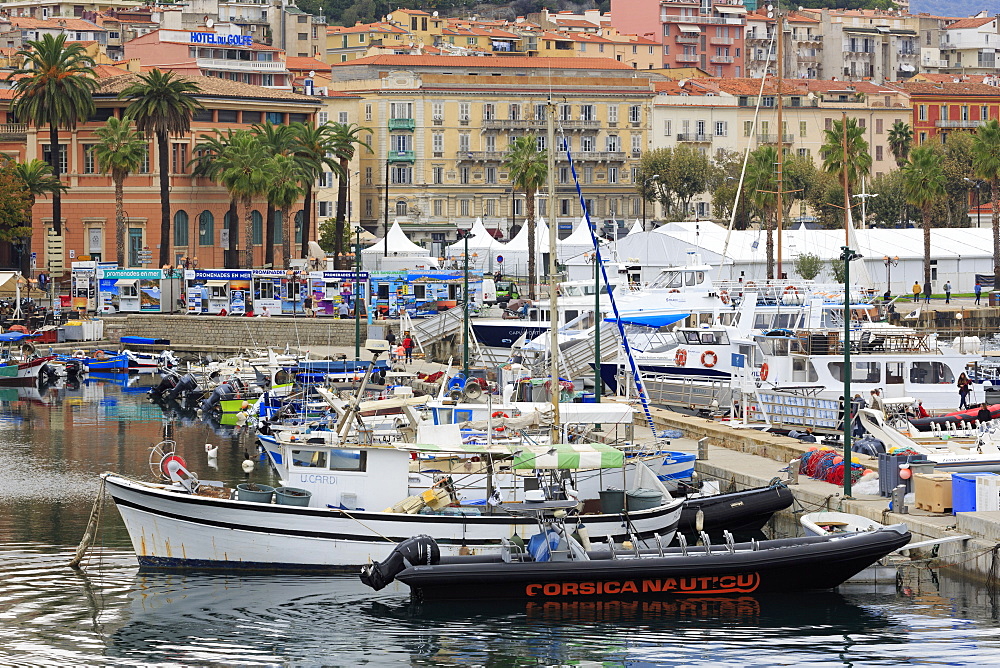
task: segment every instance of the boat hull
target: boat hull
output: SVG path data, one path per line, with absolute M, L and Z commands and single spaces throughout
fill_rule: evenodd
M 707 533 L 718 532 L 724 529 L 736 533 L 748 533 L 758 531 L 770 520 L 774 513 L 789 507 L 795 501 L 792 492 L 785 485 L 775 485 L 767 487 L 725 494 L 691 498 L 686 500 L 677 530 L 691 536 L 698 533 L 698 511 L 702 512 L 701 526 Z
M 518 599 L 527 601 L 574 600 L 609 598 L 666 598 L 678 596 L 717 596 L 809 591 L 834 588 L 888 554 L 906 545 L 912 537 L 902 524 L 877 531 L 849 535 L 797 538 L 762 542 L 758 544 L 738 544 L 732 553 L 726 546 L 713 546 L 709 555 L 702 546 L 687 548 L 687 555 L 675 548 L 666 551 L 664 556 L 631 557 L 626 551 L 613 558 L 608 554 L 581 561 L 515 562 L 442 559 L 439 565 L 409 567 L 396 575 L 396 579 L 410 586 L 412 597 L 419 601 L 451 599 Z
M 118 506 L 141 567 L 160 569 L 335 572 L 351 570 L 386 557 L 397 543 L 419 532 L 434 536 L 445 555 L 458 555 L 460 550 L 474 554 L 497 553 L 503 538 L 534 533 L 538 526 L 532 519 L 502 515 L 480 515 L 454 516 L 407 514 L 261 504 L 191 495 L 160 485 L 146 484 L 112 474 L 105 474 L 106 488 Z M 655 540 L 654 535 L 660 534 L 666 542 L 673 538 L 684 500 L 678 499 L 666 505 L 629 514 L 630 524 L 638 538 Z M 621 514 L 583 516 L 591 538 L 596 541 L 629 539 Z

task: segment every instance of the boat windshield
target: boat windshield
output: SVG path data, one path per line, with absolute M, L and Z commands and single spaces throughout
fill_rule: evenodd
M 679 288 L 683 286 L 683 279 L 682 272 L 678 271 L 663 271 L 650 285 L 651 288 Z

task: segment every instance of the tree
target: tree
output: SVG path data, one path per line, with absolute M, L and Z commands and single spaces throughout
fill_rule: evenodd
M 993 255 L 994 259 L 994 289 L 1000 289 L 1000 241 L 1000 123 L 996 119 L 992 119 L 978 129 L 973 147 L 973 155 L 972 164 L 975 175 L 979 178 L 989 181 L 991 187 Z
M 238 200 L 244 207 L 244 232 L 245 236 L 244 267 L 248 269 L 253 267 L 253 238 L 252 207 L 254 198 L 266 196 L 275 172 L 274 161 L 268 150 L 251 131 L 240 130 L 233 133 L 224 152 L 218 159 L 222 163 L 218 177 L 219 182 L 229 191 L 230 196 Z
M 897 167 L 901 168 L 906 164 L 911 147 L 913 138 L 913 131 L 910 125 L 901 120 L 897 120 L 890 129 L 887 138 L 890 150 L 897 164 Z
M 371 146 L 361 138 L 360 132 L 372 132 L 371 128 L 365 127 L 352 123 L 343 124 L 339 123 L 333 123 L 332 139 L 335 148 L 334 153 L 341 167 L 338 182 L 338 186 L 335 239 L 335 246 L 333 250 L 336 266 L 343 269 L 340 258 L 344 251 L 343 241 L 345 237 L 344 229 L 347 210 L 350 166 L 350 162 L 354 157 L 358 147 L 364 147 L 371 151 Z
M 863 177 L 869 174 L 872 163 L 868 142 L 864 139 L 865 128 L 859 126 L 856 119 L 846 118 L 846 157 L 844 153 L 844 120 L 833 121 L 831 129 L 825 131 L 824 144 L 821 149 L 824 170 L 835 175 L 842 188 L 844 183 L 844 173 L 846 168 L 848 193 L 844 195 L 846 204 L 853 186 Z
M 904 190 L 907 202 L 919 208 L 922 214 L 924 249 L 924 284 L 930 283 L 931 277 L 930 253 L 931 243 L 931 228 L 930 211 L 934 202 L 945 195 L 945 179 L 938 156 L 929 146 L 921 146 L 911 152 L 908 163 L 903 167 L 904 181 Z
M 333 128 L 329 125 L 316 126 L 300 123 L 296 123 L 291 126 L 295 129 L 296 142 L 293 155 L 299 160 L 302 170 L 305 198 L 302 231 L 301 257 L 305 258 L 308 254 L 308 243 L 311 237 L 311 227 L 313 208 L 313 189 L 315 181 L 326 168 L 342 177 L 341 166 L 333 157 L 336 147 L 333 140 Z
M 100 142 L 92 148 L 99 167 L 104 173 L 110 173 L 115 189 L 116 219 L 116 257 L 119 268 L 126 266 L 125 246 L 126 224 L 124 214 L 124 181 L 129 174 L 142 168 L 148 145 L 145 138 L 136 131 L 131 121 L 110 117 L 104 126 L 94 131 Z
M 53 195 L 67 191 L 68 187 L 53 175 L 51 165 L 41 160 L 35 159 L 22 163 L 13 161 L 13 169 L 19 180 L 25 185 L 28 201 L 28 224 L 30 230 L 30 221 L 32 217 L 32 210 L 38 197 Z
M 201 135 L 201 142 L 195 146 L 194 155 L 189 164 L 193 165 L 193 175 L 207 178 L 217 183 L 219 174 L 223 165 L 220 160 L 231 140 L 234 132 L 231 128 L 224 133 L 217 130 L 215 135 Z M 239 264 L 238 255 L 238 226 L 237 204 L 235 199 L 231 197 L 229 210 L 232 212 L 231 221 L 232 226 L 229 230 L 229 242 L 225 262 L 226 268 L 238 268 Z
M 10 244 L 19 257 L 22 270 L 27 256 L 22 245 L 32 235 L 31 215 L 32 196 L 21 176 L 18 168 L 19 164 L 11 160 L 5 160 L 0 165 L 0 242 Z M 38 160 L 34 161 L 43 167 L 48 168 L 47 164 Z
M 805 280 L 812 280 L 822 272 L 823 266 L 823 261 L 818 255 L 810 253 L 804 253 L 797 256 L 794 261 L 794 267 L 796 272 Z
M 296 146 L 296 130 L 290 126 L 281 124 L 274 124 L 268 121 L 263 124 L 254 125 L 252 129 L 256 134 L 258 138 L 274 156 L 285 155 L 292 155 Z M 275 211 L 281 206 L 273 201 L 269 194 L 267 205 L 264 247 L 265 251 L 264 260 L 265 265 L 273 265 L 274 261 Z M 288 267 L 288 260 L 286 256 L 283 266 Z M 290 206 L 295 205 L 293 201 Z
M 766 244 L 767 278 L 773 279 L 775 274 L 774 224 L 778 217 L 777 204 L 777 181 L 776 174 L 777 150 L 774 146 L 764 145 L 754 150 L 750 155 L 745 183 L 747 200 L 759 214 L 766 229 Z
M 666 185 L 671 188 L 678 201 L 682 216 L 687 217 L 691 201 L 696 196 L 706 191 L 714 171 L 713 165 L 708 157 L 690 145 L 682 144 L 673 149 L 671 165 L 671 177 Z
M 291 239 L 294 232 L 291 221 L 291 209 L 304 193 L 304 189 L 300 185 L 302 178 L 301 166 L 293 156 L 278 154 L 273 157 L 272 164 L 272 177 L 267 192 L 268 202 L 280 210 L 282 223 L 282 267 L 286 268 L 290 267 L 291 247 Z
M 738 203 L 736 199 L 743 162 L 743 153 L 721 149 L 715 158 L 716 168 L 709 186 L 712 196 L 713 214 L 716 219 L 730 219 L 733 214 L 733 206 L 739 206 L 735 217 L 734 228 L 739 230 L 746 229 L 749 223 L 749 210 L 745 197 L 740 197 Z
M 536 299 L 535 288 L 537 277 L 535 263 L 537 251 L 536 244 L 535 194 L 540 187 L 545 184 L 548 176 L 547 161 L 547 151 L 538 149 L 536 136 L 531 135 L 516 138 L 510 145 L 510 149 L 504 164 L 509 173 L 509 177 L 513 187 L 525 192 L 528 233 L 528 261 L 529 299 Z M 550 233 L 555 234 L 556 230 L 551 228 Z
M 147 136 L 156 136 L 157 143 L 161 214 L 159 265 L 170 264 L 171 231 L 169 137 L 189 133 L 192 119 L 196 111 L 204 106 L 192 96 L 201 91 L 196 83 L 179 78 L 172 72 L 163 72 L 155 68 L 147 73 L 137 75 L 138 80 L 121 91 L 118 98 L 130 101 L 124 117 L 135 122 L 137 129 Z
M 56 36 L 44 34 L 41 40 L 31 41 L 15 55 L 24 59 L 22 67 L 10 74 L 8 79 L 14 79 L 14 100 L 11 109 L 18 120 L 38 127 L 49 126 L 49 161 L 52 177 L 59 181 L 61 173 L 60 157 L 64 154 L 59 142 L 59 128 L 74 129 L 78 122 L 85 120 L 94 113 L 93 91 L 97 84 L 92 61 L 80 43 L 66 44 L 66 32 Z M 52 189 L 53 228 L 56 235 L 62 235 L 61 189 Z

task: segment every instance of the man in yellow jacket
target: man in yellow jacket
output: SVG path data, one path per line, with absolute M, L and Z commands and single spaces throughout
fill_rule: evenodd
M 918 302 L 920 298 L 920 294 L 922 290 L 919 284 L 916 280 L 913 285 L 911 290 L 913 295 L 913 302 Z

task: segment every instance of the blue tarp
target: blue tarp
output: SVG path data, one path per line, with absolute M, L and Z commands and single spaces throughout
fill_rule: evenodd
M 18 342 L 31 337 L 31 335 L 21 332 L 16 332 L 12 332 L 0 333 L 0 342 Z
M 622 317 L 620 321 L 624 324 L 643 326 L 654 328 L 658 328 L 670 325 L 680 321 L 690 315 L 685 313 L 682 314 L 635 315 L 637 316 Z M 617 322 L 616 318 L 606 318 L 604 322 Z

